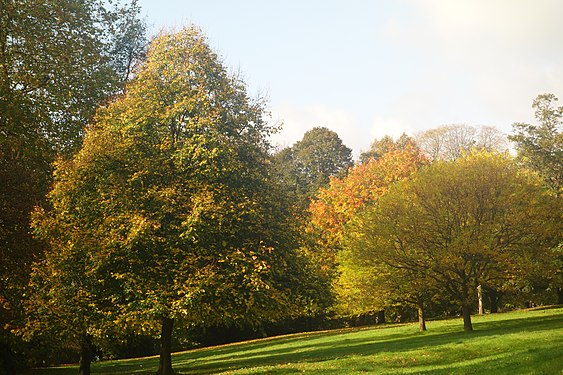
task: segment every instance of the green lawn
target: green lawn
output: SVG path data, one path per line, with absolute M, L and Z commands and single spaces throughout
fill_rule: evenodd
M 362 373 L 393 374 L 563 374 L 563 307 L 558 307 L 473 317 L 475 332 L 464 333 L 461 319 L 428 322 L 428 332 L 419 334 L 417 324 L 388 325 L 359 329 L 351 329 L 292 335 L 177 353 L 173 357 L 174 369 L 182 374 L 290 374 L 295 373 L 318 374 L 358 374 Z M 93 374 L 155 374 L 158 364 L 158 357 L 140 359 L 102 362 L 93 365 Z M 70 367 L 35 370 L 30 374 L 74 374 L 78 373 L 76 365 Z

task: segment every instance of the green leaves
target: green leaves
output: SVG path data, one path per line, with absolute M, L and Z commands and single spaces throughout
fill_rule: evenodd
M 343 260 L 344 274 L 355 267 L 377 275 L 382 268 L 391 271 L 391 277 L 385 277 L 381 286 L 383 290 L 388 290 L 394 298 L 414 301 L 413 296 L 429 301 L 436 292 L 447 296 L 462 306 L 470 304 L 475 297 L 475 288 L 480 284 L 502 288 L 504 282 L 523 276 L 522 269 L 530 266 L 529 259 L 535 259 L 549 269 L 551 262 L 546 259 L 560 239 L 552 235 L 561 232 L 560 201 L 543 189 L 535 174 L 520 169 L 508 155 L 481 152 L 471 154 L 449 162 L 437 162 L 417 172 L 412 179 L 399 182 L 380 198 L 377 204 L 354 216 L 345 229 Z
M 247 97 L 243 83 L 228 74 L 198 29 L 190 27 L 175 33 L 159 35 L 150 46 L 145 63 L 139 67 L 124 93 L 106 107 L 99 108 L 94 125 L 88 129 L 81 149 L 72 160 L 57 163 L 56 181 L 49 195 L 51 210 L 37 211 L 35 226 L 52 248 L 47 259 L 49 271 L 41 274 L 42 284 L 38 290 L 53 290 L 55 284 L 69 297 L 78 290 L 59 281 L 61 277 L 81 276 L 81 292 L 92 298 L 51 299 L 51 303 L 68 312 L 62 322 L 69 323 L 78 312 L 88 318 L 80 329 L 98 333 L 116 324 L 146 331 L 163 317 L 196 325 L 257 323 L 285 315 L 298 304 L 290 299 L 294 286 L 287 281 L 287 270 L 294 264 L 296 237 L 289 217 L 291 203 L 284 200 L 278 185 L 270 179 L 267 137 L 272 128 L 265 122 L 262 104 Z M 70 269 L 63 263 L 72 256 L 74 260 Z M 301 270 L 292 270 L 299 281 Z
M 540 125 L 533 125 L 521 123 L 517 123 L 513 124 L 513 129 L 515 133 L 508 138 L 515 143 L 520 160 L 527 166 L 536 171 L 543 177 L 550 187 L 560 195 L 563 188 L 563 135 L 562 131 L 563 119 L 563 107 L 556 107 L 555 103 L 558 99 L 552 94 L 541 94 L 535 99 L 532 106 L 535 110 L 535 116 Z

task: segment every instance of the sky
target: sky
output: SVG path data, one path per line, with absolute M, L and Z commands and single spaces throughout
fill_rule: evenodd
M 240 73 L 247 84 L 251 95 L 267 94 L 272 121 L 283 124 L 282 130 L 272 138 L 273 143 L 283 147 L 300 140 L 306 131 L 318 125 L 335 131 L 356 156 L 368 149 L 372 141 L 385 135 L 397 137 L 404 132 L 410 135 L 443 125 L 460 124 L 475 126 L 494 126 L 508 135 L 514 122 L 534 123 L 532 101 L 540 93 L 554 93 L 563 102 L 563 1 L 559 0 L 139 0 L 142 16 L 146 17 L 151 33 L 192 24 L 200 27 L 208 38 L 210 46 L 223 58 L 223 62 L 231 71 Z

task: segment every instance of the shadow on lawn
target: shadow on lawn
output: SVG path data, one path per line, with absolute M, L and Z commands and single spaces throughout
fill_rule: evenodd
M 220 372 L 267 366 L 281 366 L 276 368 L 268 367 L 267 374 L 275 374 L 297 372 L 295 364 L 301 363 L 322 362 L 353 357 L 362 357 L 385 352 L 392 352 L 396 353 L 427 349 L 431 351 L 433 347 L 440 346 L 440 356 L 422 357 L 417 359 L 416 366 L 435 366 L 432 373 L 451 373 L 451 368 L 440 369 L 440 364 L 444 362 L 437 357 L 445 357 L 452 363 L 468 361 L 467 351 L 456 349 L 463 346 L 465 341 L 473 338 L 498 336 L 511 333 L 526 332 L 532 334 L 562 326 L 563 315 L 528 317 L 504 320 L 482 321 L 475 319 L 474 325 L 475 331 L 471 333 L 463 333 L 461 324 L 453 323 L 440 327 L 436 333 L 432 332 L 432 322 L 428 333 L 421 334 L 415 331 L 415 325 L 409 326 L 401 334 L 391 329 L 387 335 L 385 326 L 377 328 L 308 333 L 191 351 L 173 355 L 173 365 L 178 374 L 214 374 Z M 93 368 L 93 374 L 154 374 L 158 365 L 158 358 L 144 358 L 110 362 L 97 363 Z M 473 361 L 475 368 L 487 368 L 487 363 L 497 367 L 502 366 L 502 352 L 489 355 L 475 353 Z M 73 367 L 67 372 L 44 369 L 37 374 L 74 374 L 78 371 Z M 526 355 L 542 358 L 541 348 L 534 352 L 534 348 L 525 347 Z M 351 370 L 347 368 L 333 369 L 326 368 L 317 373 L 337 373 Z M 355 371 L 368 372 L 374 368 L 359 366 Z M 377 369 L 381 370 L 385 368 L 385 363 L 377 363 Z M 389 363 L 389 369 L 397 368 L 397 362 Z M 292 366 L 283 366 L 291 362 Z M 424 369 L 419 367 L 419 374 Z
M 487 337 L 520 332 L 524 331 L 530 333 L 553 329 L 559 322 L 563 323 L 563 316 L 550 316 L 546 317 L 525 318 L 495 321 L 475 322 L 475 331 L 471 333 L 460 332 L 457 325 L 445 327 L 447 331 L 443 333 L 414 334 L 400 334 L 380 335 L 373 337 L 366 335 L 356 338 L 351 338 L 358 332 L 340 333 L 329 332 L 313 334 L 308 337 L 282 338 L 269 342 L 262 342 L 255 344 L 244 344 L 223 348 L 219 356 L 216 351 L 205 353 L 206 352 L 193 353 L 176 357 L 175 368 L 182 373 L 199 374 L 211 374 L 224 371 L 263 366 L 272 366 L 293 363 L 319 362 L 347 357 L 372 355 L 383 351 L 390 352 L 404 352 L 429 347 L 462 344 L 466 340 L 475 337 Z M 452 346 L 451 349 L 443 349 L 446 356 L 454 362 L 467 360 L 467 353 Z M 267 373 L 287 373 L 292 369 L 273 369 L 269 368 Z M 286 347 L 267 349 L 268 345 L 274 346 L 285 345 L 292 342 L 297 345 Z M 320 338 L 329 339 L 331 336 L 335 339 L 316 342 Z M 479 362 L 486 362 L 489 358 L 483 357 Z M 421 365 L 426 361 L 420 360 Z M 429 362 L 437 360 L 431 358 Z

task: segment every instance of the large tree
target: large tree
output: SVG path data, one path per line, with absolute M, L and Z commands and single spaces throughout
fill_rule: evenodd
M 432 287 L 439 286 L 443 296 L 455 302 L 462 308 L 465 330 L 472 331 L 471 312 L 478 285 L 498 286 L 508 281 L 518 278 L 522 271 L 547 258 L 553 246 L 561 240 L 561 202 L 544 188 L 537 176 L 528 171 L 521 170 L 509 156 L 482 152 L 465 156 L 454 161 L 436 163 L 418 172 L 415 178 L 398 183 L 372 207 L 354 218 L 347 228 L 348 262 L 364 267 L 375 267 L 377 273 L 382 265 L 417 277 L 406 280 L 414 292 L 427 277 L 433 279 Z M 548 262 L 542 267 L 552 267 Z
M 29 223 L 33 206 L 43 201 L 51 181 L 52 163 L 58 154 L 67 156 L 76 151 L 81 144 L 83 129 L 94 113 L 97 106 L 122 88 L 122 82 L 127 79 L 127 71 L 142 56 L 145 40 L 143 22 L 138 19 L 139 10 L 134 1 L 130 4 L 115 3 L 110 7 L 107 2 L 94 1 L 0 0 L 0 258 L 0 347 L 7 329 L 17 325 L 21 309 L 19 305 L 29 274 L 32 260 L 41 254 L 41 245 L 31 237 Z
M 342 248 L 342 235 L 346 224 L 356 213 L 377 202 L 393 183 L 412 176 L 416 170 L 427 162 L 418 148 L 411 144 L 399 149 L 393 147 L 386 153 L 377 159 L 371 158 L 362 164 L 358 164 L 351 168 L 346 176 L 332 179 L 326 188 L 321 188 L 309 207 L 310 217 L 307 233 L 311 239 L 307 247 L 311 258 L 316 260 L 320 273 L 333 284 L 333 292 L 339 295 L 340 305 L 345 313 L 357 313 L 366 312 L 367 304 L 363 304 L 361 308 L 356 308 L 345 301 L 360 302 L 356 297 L 356 283 L 363 283 L 368 279 L 372 279 L 370 275 L 356 273 L 352 267 L 346 268 L 351 272 L 338 278 L 338 254 Z M 379 303 L 368 305 L 371 312 L 375 309 L 383 310 L 385 298 L 377 298 Z
M 514 133 L 508 137 L 515 144 L 519 160 L 526 166 L 538 172 L 551 189 L 552 188 L 561 199 L 563 192 L 563 106 L 556 106 L 558 98 L 551 94 L 542 94 L 537 96 L 532 105 L 535 112 L 535 117 L 538 123 L 537 125 L 518 123 L 513 124 Z M 563 272 L 560 268 L 550 276 L 554 279 L 550 284 L 558 290 L 558 303 L 563 303 Z M 563 244 L 558 244 L 557 258 L 560 264 L 563 264 L 563 255 L 561 251 Z
M 193 26 L 174 33 L 163 33 L 151 43 L 145 64 L 140 68 L 122 96 L 99 112 L 95 123 L 87 133 L 82 150 L 70 161 L 60 163 L 56 171 L 57 180 L 49 196 L 52 209 L 37 212 L 36 228 L 49 243 L 54 254 L 79 254 L 84 261 L 75 265 L 84 278 L 79 284 L 80 295 L 93 298 L 67 298 L 73 309 L 55 309 L 88 314 L 87 306 L 93 305 L 81 333 L 89 335 L 96 332 L 107 322 L 119 323 L 143 331 L 160 327 L 161 347 L 159 374 L 172 374 L 171 341 L 174 322 L 190 325 L 255 323 L 288 315 L 299 300 L 292 289 L 302 280 L 300 271 L 292 267 L 301 263 L 294 250 L 296 239 L 283 191 L 271 178 L 267 137 L 273 128 L 265 121 L 263 101 L 248 98 L 243 82 L 228 73 L 199 30 Z M 34 274 L 41 279 L 39 295 L 53 295 L 42 291 L 59 286 L 71 295 L 78 292 L 58 282 L 69 270 L 64 256 L 51 255 L 46 258 L 49 267 L 37 267 L 56 271 Z M 67 314 L 63 323 L 69 325 L 73 318 Z M 52 303 L 66 303 L 61 299 Z

